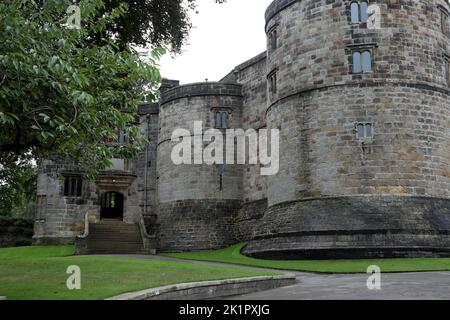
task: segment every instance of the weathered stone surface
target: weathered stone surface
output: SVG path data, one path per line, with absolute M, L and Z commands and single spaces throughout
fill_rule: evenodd
M 85 183 L 82 197 L 75 199 L 64 197 L 59 174 L 75 170 L 73 166 L 44 161 L 40 167 L 35 237 L 38 242 L 69 241 L 82 232 L 86 212 L 99 218 L 101 193 L 116 191 L 125 195 L 124 221 L 136 224 L 143 215 L 151 234 L 158 233 L 160 251 L 211 249 L 242 241 L 251 241 L 245 251 L 256 257 L 305 257 L 436 256 L 449 255 L 450 205 L 450 93 L 446 67 L 450 56 L 450 37 L 441 30 L 441 13 L 450 11 L 448 2 L 441 0 L 419 1 L 375 0 L 381 11 L 381 29 L 369 30 L 366 23 L 351 24 L 350 0 L 275 0 L 266 11 L 266 33 L 277 31 L 276 47 L 269 44 L 267 51 L 238 66 L 220 81 L 179 86 L 178 81 L 165 81 L 161 89 L 161 103 L 141 104 L 139 110 L 141 131 L 149 136 L 148 149 L 129 162 L 126 170 L 105 173 L 100 181 Z M 262 177 L 258 165 L 227 165 L 221 180 L 218 165 L 174 165 L 170 156 L 175 143 L 171 141 L 173 130 L 183 128 L 193 133 L 194 122 L 202 121 L 204 130 L 214 127 L 214 115 L 217 110 L 229 112 L 229 127 L 247 129 L 280 129 L 280 171 L 276 176 Z M 364 74 L 353 74 L 352 55 L 355 50 L 369 50 L 372 57 L 372 71 Z M 364 140 L 358 139 L 355 130 L 357 123 L 371 123 L 374 136 Z M 269 90 L 267 77 L 276 73 L 276 93 Z
M 245 249 L 245 253 L 254 256 L 268 258 L 350 258 L 380 256 L 385 257 L 416 256 L 450 256 L 450 200 L 422 197 L 376 195 L 342 197 L 308 199 L 284 203 L 270 207 L 253 233 L 253 239 Z
M 449 254 L 449 184 L 448 165 L 450 158 L 449 114 L 450 106 L 448 85 L 444 66 L 450 43 L 440 26 L 441 6 L 449 8 L 445 1 L 377 1 L 382 13 L 381 30 L 368 30 L 364 24 L 351 25 L 349 12 L 351 1 L 274 1 L 267 13 L 267 31 L 274 27 L 278 30 L 278 48 L 268 52 L 267 71 L 277 70 L 277 93 L 269 97 L 267 113 L 267 127 L 281 129 L 281 154 L 279 174 L 268 178 L 268 209 L 254 232 L 253 240 L 246 249 L 247 253 L 257 256 L 318 257 L 428 255 Z M 365 74 L 352 74 L 352 51 L 358 48 L 370 48 L 373 59 L 373 72 Z M 356 139 L 355 124 L 360 122 L 373 124 L 374 136 L 369 142 Z
M 228 246 L 238 242 L 238 238 L 235 237 L 236 219 L 237 212 L 241 206 L 241 201 L 237 200 L 219 200 L 197 199 L 195 200 L 183 200 L 166 203 L 160 203 L 158 210 L 159 237 L 159 249 L 162 251 L 184 251 L 199 250 L 216 249 Z

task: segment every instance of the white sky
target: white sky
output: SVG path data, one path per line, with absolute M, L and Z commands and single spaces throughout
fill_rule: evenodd
M 234 67 L 266 50 L 266 38 L 264 30 L 265 21 L 264 14 L 272 0 L 229 0 L 223 4 L 217 4 L 212 0 L 197 0 L 199 14 L 192 15 L 193 26 L 187 44 L 183 48 L 182 53 L 174 58 L 169 55 L 164 56 L 160 63 L 162 76 L 169 79 L 180 80 L 182 84 L 194 82 L 203 82 L 207 77 L 209 81 L 217 81 L 229 73 Z

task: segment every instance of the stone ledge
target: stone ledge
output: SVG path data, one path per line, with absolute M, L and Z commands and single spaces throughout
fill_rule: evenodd
M 269 21 L 276 15 L 282 11 L 288 8 L 288 7 L 301 0 L 274 0 L 269 6 L 266 10 L 265 14 L 266 24 L 266 28 Z
M 202 83 L 194 83 L 175 87 L 168 90 L 162 93 L 161 96 L 160 105 L 162 106 L 171 102 L 175 100 L 186 98 L 198 97 L 211 96 L 232 96 L 242 98 L 242 85 L 233 83 L 209 82 L 204 82 Z
M 177 284 L 130 293 L 119 295 L 105 300 L 192 300 L 215 299 L 251 293 L 291 285 L 296 282 L 296 276 L 292 274 L 286 274 L 278 276 L 266 276 L 247 278 L 200 282 Z

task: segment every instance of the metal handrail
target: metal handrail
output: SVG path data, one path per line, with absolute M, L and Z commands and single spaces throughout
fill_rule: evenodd
M 87 213 L 86 212 L 84 221 L 85 225 L 84 230 L 84 234 L 82 235 L 78 235 L 77 238 L 84 239 L 88 237 L 89 233 L 89 213 Z
M 155 248 L 153 247 L 152 246 L 152 240 L 156 239 L 155 238 L 155 236 L 152 236 L 148 234 L 145 223 L 143 215 L 141 215 L 138 223 L 144 247 L 145 250 L 149 250 L 154 252 L 153 254 L 155 254 Z

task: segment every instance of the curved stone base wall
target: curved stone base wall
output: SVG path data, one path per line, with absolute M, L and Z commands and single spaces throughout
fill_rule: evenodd
M 165 252 L 174 251 L 207 250 L 222 248 L 234 244 L 238 242 L 235 237 L 235 222 L 238 211 L 242 205 L 242 201 L 232 200 L 208 200 L 184 200 L 167 203 L 161 203 L 159 206 L 158 220 L 159 228 L 159 251 Z
M 284 203 L 269 208 L 259 225 L 255 227 L 252 240 L 245 249 L 244 253 L 253 257 L 275 259 L 302 259 L 306 258 L 319 259 L 386 257 L 431 257 L 450 256 L 450 200 L 421 197 L 395 196 L 357 196 L 308 200 Z
M 263 217 L 265 212 L 267 209 L 267 199 L 260 200 L 244 203 L 238 212 L 238 216 L 236 220 L 236 231 L 235 235 L 238 242 L 242 242 L 251 240 L 252 234 L 255 227 Z

